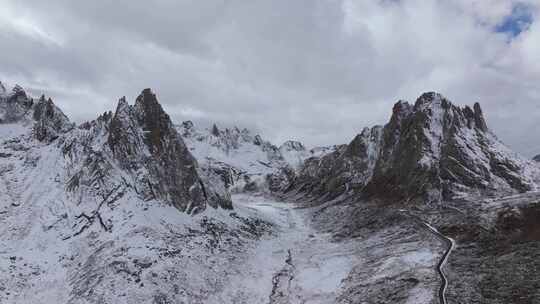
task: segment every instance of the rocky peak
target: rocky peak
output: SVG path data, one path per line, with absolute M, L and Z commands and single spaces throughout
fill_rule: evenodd
M 57 138 L 61 134 L 67 132 L 73 128 L 74 126 L 67 117 L 53 102 L 51 98 L 46 98 L 43 94 L 34 106 L 33 118 L 35 122 L 33 130 L 36 138 L 41 141 L 51 141 Z
M 26 99 L 27 97 L 25 90 L 20 86 L 19 85 L 15 85 L 12 90 L 12 92 L 11 96 L 15 98 L 19 98 Z
M 537 162 L 540 162 L 540 155 L 535 155 L 537 156 L 533 157 L 533 160 Z
M 361 133 L 356 136 L 347 146 L 345 150 L 345 154 L 351 157 L 359 157 L 366 158 L 369 156 L 376 156 L 379 143 L 382 134 L 383 126 L 376 126 L 372 128 L 364 128 Z
M 315 190 L 320 194 L 328 193 L 339 194 L 353 186 L 357 193 L 370 197 L 390 198 L 395 201 L 419 198 L 423 201 L 434 201 L 449 200 L 468 195 L 488 195 L 496 193 L 512 193 L 530 190 L 534 184 L 526 162 L 507 149 L 488 129 L 479 104 L 475 104 L 472 108 L 455 106 L 441 94 L 429 92 L 421 95 L 413 106 L 401 100 L 394 105 L 390 121 L 385 126 L 365 129 L 346 146 L 322 157 L 308 159 L 295 183 L 298 188 Z
M 194 127 L 194 125 L 192 121 L 186 121 L 182 122 L 182 127 L 187 130 L 192 130 Z
M 480 105 L 477 101 L 474 105 L 474 118 L 476 125 L 476 127 L 485 132 L 489 131 L 488 130 L 487 124 L 484 118 L 482 110 Z
M 0 82 L 0 97 L 5 97 L 7 93 L 7 91 L 5 87 L 1 81 Z
M 220 131 L 217 126 L 216 124 L 213 124 L 211 132 L 211 134 L 217 137 L 219 137 L 221 132 Z
M 412 111 L 399 117 L 401 124 L 395 122 L 399 119 L 393 118 L 385 127 L 382 151 L 376 166 L 373 179 L 368 188 L 370 193 L 406 198 L 427 195 L 430 200 L 450 199 L 465 193 L 488 193 L 503 189 L 507 191 L 524 191 L 530 189 L 530 182 L 521 172 L 525 169 L 520 163 L 488 130 L 479 104 L 475 104 L 474 110 L 468 107 L 461 108 L 454 105 L 442 95 L 433 92 L 424 94 L 418 98 Z M 402 108 L 398 103 L 395 107 Z
M 138 158 L 137 156 L 141 154 L 143 146 L 141 137 L 139 133 L 138 126 L 133 108 L 129 105 L 124 97 L 119 99 L 115 112 L 111 119 L 108 127 L 109 131 L 107 139 L 108 146 L 113 153 L 115 157 L 120 163 L 123 168 L 128 169 L 134 168 L 137 166 Z
M 59 108 L 53 102 L 51 98 L 46 98 L 43 94 L 36 104 L 33 98 L 28 97 L 24 89 L 17 84 L 9 95 L 4 94 L 4 98 L 0 98 L 0 123 L 12 123 L 21 122 L 24 124 L 29 124 L 33 123 L 33 131 L 36 138 L 41 141 L 51 141 L 55 139 L 61 134 L 71 130 L 74 126 Z M 6 88 L 2 86 L 4 92 Z
M 169 116 L 160 105 L 155 94 L 149 89 L 144 89 L 137 98 L 134 106 L 130 106 L 124 98 L 120 99 L 115 113 L 109 125 L 108 145 L 119 163 L 135 175 L 140 184 L 138 188 L 145 193 L 146 197 L 159 199 L 168 202 L 180 210 L 190 213 L 201 212 L 208 204 L 214 207 L 220 206 L 226 208 L 230 208 L 230 200 L 226 194 L 216 192 L 200 178 L 198 165 L 173 125 Z
M 142 128 L 145 135 L 146 142 L 149 148 L 151 153 L 158 154 L 164 153 L 169 147 L 167 145 L 169 144 L 168 139 L 176 140 L 178 136 L 175 130 L 168 114 L 163 109 L 157 100 L 156 95 L 149 89 L 145 89 L 137 98 L 135 104 L 135 109 L 139 124 Z
M 285 142 L 279 147 L 280 150 L 293 151 L 304 151 L 306 150 L 304 146 L 301 142 L 297 141 L 289 140 Z
M 399 125 L 405 117 L 408 117 L 410 113 L 411 113 L 413 108 L 408 102 L 403 100 L 399 100 L 396 104 L 395 103 L 392 110 L 392 114 L 390 122 L 396 125 Z
M 181 134 L 185 139 L 185 137 L 189 137 L 193 136 L 195 130 L 194 129 L 194 125 L 192 121 L 183 121 L 179 129 L 180 132 L 181 130 Z
M 9 95 L 5 93 L 5 86 L 4 89 L 4 93 L 0 95 L 0 123 L 12 123 L 27 119 L 27 115 L 30 111 L 34 101 L 30 98 L 28 98 L 25 92 L 20 86 L 16 86 Z
M 424 111 L 428 109 L 439 108 L 441 107 L 448 108 L 449 102 L 445 97 L 438 93 L 434 92 L 426 92 L 421 95 L 416 101 L 414 107 L 414 111 Z
M 309 195 L 316 197 L 323 197 L 326 199 L 332 199 L 337 197 L 350 191 L 361 191 L 369 181 L 373 173 L 378 156 L 379 156 L 382 136 L 382 126 L 376 126 L 372 128 L 366 128 L 351 141 L 348 145 L 343 145 L 335 148 L 333 152 L 323 154 L 319 157 L 312 157 L 307 159 L 289 189 L 296 189 Z

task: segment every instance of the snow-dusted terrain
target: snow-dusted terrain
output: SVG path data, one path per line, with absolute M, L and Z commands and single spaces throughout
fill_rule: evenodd
M 76 126 L 48 98 L 33 99 L 18 85 L 9 91 L 0 84 L 0 303 L 152 303 L 339 304 L 539 303 L 538 256 L 540 249 L 540 196 L 537 185 L 540 168 L 510 151 L 488 130 L 479 105 L 459 109 L 437 93 L 424 93 L 414 106 L 398 101 L 389 124 L 365 129 L 347 145 L 306 149 L 300 142 L 288 141 L 278 147 L 245 129 L 197 129 L 190 121 L 175 126 L 150 89 L 144 89 L 132 106 L 122 97 L 113 112 L 107 112 L 96 119 Z
M 318 147 L 307 150 L 302 143 L 295 141 L 287 141 L 278 147 L 247 129 L 239 127 L 220 129 L 215 125 L 210 129 L 206 128 L 199 128 L 190 121 L 186 121 L 177 127 L 178 132 L 182 135 L 186 144 L 203 169 L 213 171 L 220 176 L 231 192 L 257 191 L 264 191 L 270 188 L 286 187 L 290 181 L 291 175 L 302 166 L 305 159 L 315 156 L 321 156 L 333 151 L 335 147 Z

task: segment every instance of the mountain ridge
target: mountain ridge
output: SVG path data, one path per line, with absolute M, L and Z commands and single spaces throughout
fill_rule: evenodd
M 387 125 L 362 129 L 349 144 L 308 149 L 299 141 L 287 141 L 278 146 L 246 129 L 213 126 L 202 130 L 189 121 L 175 125 L 151 89 L 143 89 L 132 105 L 123 96 L 114 109 L 77 126 L 46 96 L 33 100 L 19 85 L 9 92 L 0 86 L 0 223 L 0 302 L 88 304 L 115 303 L 303 303 L 311 300 L 326 303 L 376 302 L 381 303 L 436 303 L 437 294 L 452 303 L 535 303 L 540 294 L 519 292 L 537 290 L 539 225 L 534 221 L 539 213 L 540 192 L 535 191 L 538 166 L 516 155 L 503 145 L 489 129 L 479 104 L 459 108 L 438 93 L 423 93 L 414 104 L 398 100 Z
M 449 200 L 471 195 L 496 195 L 500 193 L 524 192 L 534 190 L 538 179 L 538 168 L 503 145 L 488 128 L 479 103 L 475 103 L 473 107 L 457 107 L 439 93 L 429 92 L 421 95 L 413 105 L 401 100 L 394 105 L 391 118 L 385 126 L 366 129 L 344 148 L 321 158 L 308 159 L 291 188 L 301 192 L 310 193 L 316 188 L 321 188 L 312 195 L 321 197 L 327 195 L 335 197 L 350 191 L 369 197 L 379 197 L 385 199 L 408 200 L 418 198 L 433 201 Z M 360 152 L 353 156 L 345 151 L 355 149 Z M 354 177 L 359 171 L 365 176 L 359 179 Z M 382 132 L 377 136 L 367 136 L 369 132 L 373 133 Z

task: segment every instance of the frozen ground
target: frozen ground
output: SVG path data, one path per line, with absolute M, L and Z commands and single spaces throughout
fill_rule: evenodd
M 385 230 L 336 242 L 331 231 L 312 228 L 314 208 L 303 208 L 258 194 L 238 194 L 233 197 L 234 211 L 209 209 L 195 216 L 187 215 L 172 207 L 153 200 L 144 201 L 128 188 L 121 189 L 117 199 L 102 205 L 100 212 L 104 224 L 85 218 L 82 214 L 90 214 L 99 202 L 86 197 L 77 201 L 65 191 L 65 161 L 57 146 L 36 144 L 28 135 L 29 129 L 3 125 L 0 131 L 2 138 L 0 165 L 0 303 L 18 304 L 51 303 L 81 304 L 126 303 L 184 303 L 188 304 L 225 303 L 245 304 L 268 303 L 373 303 L 383 282 L 412 282 L 410 288 L 401 290 L 400 301 L 388 303 L 432 303 L 437 285 L 435 267 L 440 249 L 425 240 L 430 234 L 411 239 L 397 230 Z M 334 223 L 343 223 L 341 216 L 331 218 Z
M 343 281 L 348 275 L 353 266 L 359 260 L 350 252 L 344 251 L 345 247 L 340 244 L 331 242 L 328 235 L 318 233 L 310 228 L 301 209 L 295 209 L 293 205 L 266 198 L 262 196 L 236 195 L 233 198 L 235 204 L 254 210 L 266 221 L 273 223 L 276 230 L 276 234 L 268 236 L 260 241 L 250 252 L 243 271 L 236 276 L 231 278 L 230 288 L 215 298 L 216 303 L 334 303 Z
M 425 304 L 438 303 L 437 295 L 440 279 L 436 271 L 436 266 L 444 251 L 439 241 L 424 229 L 411 223 L 405 227 L 393 227 L 360 237 L 337 241 L 332 230 L 313 228 L 314 212 L 318 208 L 300 208 L 293 204 L 281 202 L 264 196 L 240 194 L 232 196 L 236 208 L 251 210 L 263 221 L 272 223 L 273 233 L 267 235 L 250 247 L 238 274 L 230 277 L 228 287 L 214 297 L 207 303 L 302 303 L 306 304 L 333 303 L 406 303 Z

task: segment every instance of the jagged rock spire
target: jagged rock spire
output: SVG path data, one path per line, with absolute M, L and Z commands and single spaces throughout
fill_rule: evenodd
M 208 204 L 214 207 L 220 206 L 230 208 L 230 198 L 217 195 L 199 176 L 198 165 L 174 127 L 169 116 L 163 109 L 151 89 L 144 89 L 137 98 L 134 106 L 130 106 L 123 97 L 119 100 L 116 112 L 110 123 L 108 143 L 116 158 L 123 168 L 135 172 L 144 169 L 149 173 L 146 177 L 138 177 L 141 184 L 140 188 L 146 197 L 158 199 L 168 202 L 180 210 L 190 213 L 201 212 Z
M 213 136 L 214 134 L 214 136 L 219 137 L 220 135 L 220 131 L 217 126 L 218 125 L 214 124 L 213 125 L 211 132 Z
M 485 132 L 488 131 L 488 128 L 485 120 L 483 114 L 480 104 L 477 101 L 474 105 L 474 117 L 476 125 L 476 127 Z
M 264 141 L 263 140 L 261 136 L 259 135 L 255 135 L 253 143 L 256 145 L 260 146 L 261 145 L 262 145 Z

